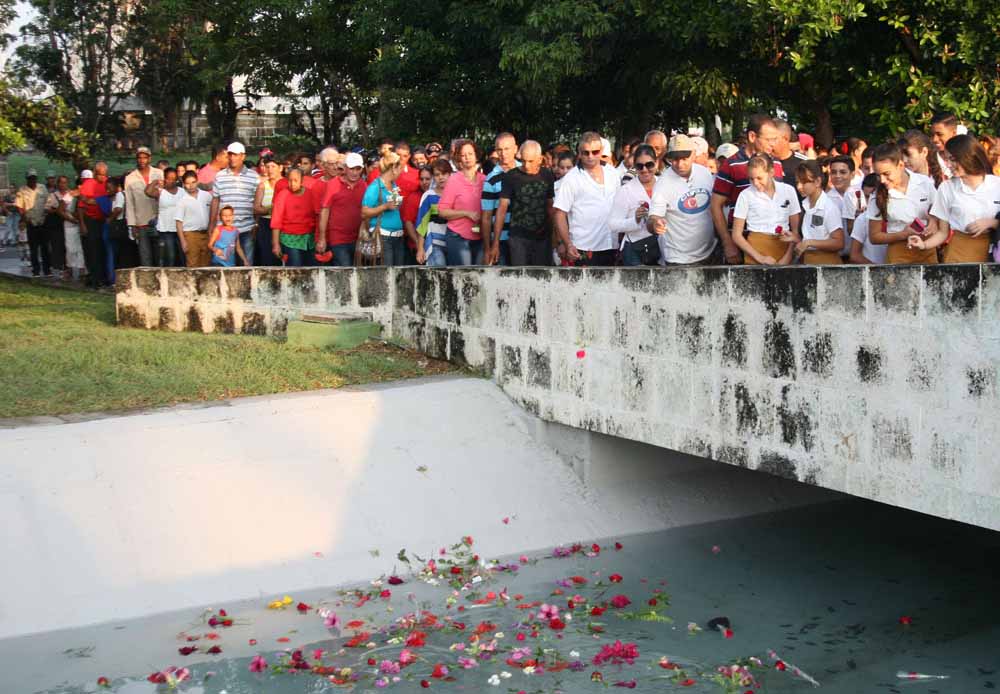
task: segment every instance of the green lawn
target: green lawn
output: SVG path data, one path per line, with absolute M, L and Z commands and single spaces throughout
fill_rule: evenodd
M 0 277 L 0 418 L 120 410 L 224 398 L 335 387 L 451 372 L 451 365 L 388 346 L 370 344 L 358 349 L 336 352 L 290 347 L 276 340 L 261 337 L 153 332 L 115 327 L 113 296 L 75 290 L 40 287 L 24 281 Z
M 44 177 L 48 170 L 53 170 L 59 175 L 66 175 L 71 177 L 71 185 L 77 174 L 70 163 L 50 160 L 39 154 L 12 153 L 8 158 L 8 166 L 9 178 L 12 185 L 19 186 L 23 184 L 27 170 L 34 167 L 38 172 L 40 177 Z M 102 159 L 107 161 L 111 175 L 123 175 L 135 167 L 134 154 L 124 151 L 114 156 L 95 156 L 95 160 Z M 206 151 L 197 152 L 170 152 L 165 154 L 155 151 L 152 158 L 154 164 L 160 159 L 166 159 L 173 165 L 179 161 L 193 159 L 203 163 L 207 162 L 212 156 Z

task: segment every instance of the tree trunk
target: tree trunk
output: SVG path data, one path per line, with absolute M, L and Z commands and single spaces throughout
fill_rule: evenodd
M 822 146 L 828 148 L 832 147 L 834 139 L 834 133 L 831 113 L 825 104 L 818 104 L 815 108 L 814 113 L 816 117 L 816 124 L 815 141 L 818 146 Z
M 715 114 L 706 114 L 703 118 L 704 136 L 711 147 L 718 147 L 722 142 L 721 134 L 715 124 Z

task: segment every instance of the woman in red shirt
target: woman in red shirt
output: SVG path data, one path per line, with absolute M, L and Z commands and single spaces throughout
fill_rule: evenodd
M 273 200 L 271 227 L 272 231 L 272 248 L 276 257 L 283 258 L 286 265 L 295 267 L 315 265 L 314 250 L 316 246 L 317 220 L 321 203 L 313 189 L 304 187 L 302 171 L 294 167 L 288 172 L 287 187 L 276 193 Z

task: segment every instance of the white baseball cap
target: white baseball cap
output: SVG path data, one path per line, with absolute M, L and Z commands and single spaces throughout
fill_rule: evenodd
M 346 155 L 345 160 L 345 164 L 346 168 L 364 167 L 364 161 L 360 154 L 353 152 L 351 152 Z
M 81 171 L 80 176 L 81 179 L 93 179 L 94 175 L 93 170 L 86 169 Z
M 739 151 L 739 147 L 732 143 L 724 143 L 719 146 L 716 151 L 716 157 L 723 157 L 728 159 Z
M 245 148 L 243 144 L 239 142 L 232 142 L 227 148 L 227 153 L 240 154 L 245 154 L 246 152 Z

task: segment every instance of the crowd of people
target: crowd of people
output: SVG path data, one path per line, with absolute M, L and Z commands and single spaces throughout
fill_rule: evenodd
M 713 148 L 703 137 L 653 130 L 616 148 L 596 131 L 582 134 L 575 149 L 559 144 L 548 147 L 501 132 L 486 158 L 471 139 L 416 147 L 386 140 L 373 152 L 326 147 L 315 156 L 301 152 L 282 157 L 265 148 L 253 164 L 239 141 L 213 149 L 211 162 L 152 163 L 148 147 L 136 150 L 136 168 L 122 178 L 110 177 L 104 161 L 82 171 L 76 181 L 51 173 L 41 185 L 36 170 L 28 170 L 26 184 L 4 200 L 6 243 L 18 242 L 34 276 L 80 277 L 93 287 L 113 284 L 116 268 L 135 266 L 332 265 L 462 265 L 563 266 L 985 262 L 1000 255 L 1000 140 L 968 134 L 953 115 L 940 114 L 929 123 L 929 133 L 914 128 L 895 140 L 874 145 L 850 136 L 828 151 L 784 121 L 761 114 L 752 116 L 738 141 Z

